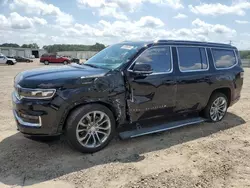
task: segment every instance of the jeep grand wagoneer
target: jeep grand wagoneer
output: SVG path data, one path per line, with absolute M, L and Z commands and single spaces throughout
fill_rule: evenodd
M 64 133 L 72 146 L 82 152 L 95 152 L 100 150 L 108 144 L 120 127 L 125 127 L 147 119 L 165 117 L 169 120 L 164 124 L 142 127 L 137 129 L 120 132 L 120 138 L 131 138 L 143 135 L 162 131 L 191 124 L 199 123 L 206 120 L 213 122 L 221 121 L 225 115 L 228 107 L 232 106 L 235 102 L 239 100 L 243 82 L 243 71 L 238 51 L 235 47 L 225 44 L 184 41 L 160 40 L 153 42 L 125 42 L 116 44 L 106 48 L 81 65 L 75 64 L 47 68 L 41 68 L 22 72 L 15 77 L 15 90 L 12 97 L 14 106 L 13 110 L 19 131 L 27 135 L 36 136 L 50 136 Z M 181 117 L 177 122 L 169 119 L 176 116 Z M 191 118 L 186 114 L 197 114 Z

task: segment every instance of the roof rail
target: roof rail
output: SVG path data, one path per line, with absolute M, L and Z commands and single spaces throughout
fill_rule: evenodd
M 172 42 L 175 43 L 185 43 L 200 44 L 208 44 L 212 45 L 225 46 L 231 46 L 231 44 L 218 43 L 210 42 L 193 41 L 183 40 L 155 40 L 155 42 L 160 43 Z

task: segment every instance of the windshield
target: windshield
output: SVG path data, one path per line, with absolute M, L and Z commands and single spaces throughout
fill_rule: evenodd
M 106 48 L 95 55 L 83 64 L 88 65 L 95 67 L 94 66 L 102 68 L 113 69 L 117 68 L 124 63 L 127 63 L 130 58 L 132 58 L 143 46 L 142 44 L 140 45 L 119 44 L 118 44 L 116 44 Z

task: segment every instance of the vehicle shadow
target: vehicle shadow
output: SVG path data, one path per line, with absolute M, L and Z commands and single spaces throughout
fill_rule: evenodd
M 211 135 L 220 131 L 226 130 L 245 123 L 244 119 L 229 112 L 224 121 L 212 124 L 210 123 L 204 123 L 197 125 L 189 126 L 172 130 L 167 132 L 124 141 L 121 141 L 117 138 L 107 147 L 101 151 L 93 154 L 83 154 L 73 150 L 70 148 L 64 139 L 51 142 L 41 142 L 33 141 L 24 137 L 19 132 L 3 140 L 0 144 L 0 182 L 7 185 L 31 185 L 46 181 L 74 172 L 90 168 L 96 166 L 115 162 L 118 163 L 122 163 L 137 162 L 143 160 L 146 153 L 158 150 L 165 150 L 173 146 Z

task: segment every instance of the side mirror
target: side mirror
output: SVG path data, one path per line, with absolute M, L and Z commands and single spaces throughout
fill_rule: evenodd
M 134 73 L 143 74 L 149 74 L 153 73 L 153 71 L 151 65 L 149 64 L 137 62 L 138 63 L 135 63 L 133 70 Z

